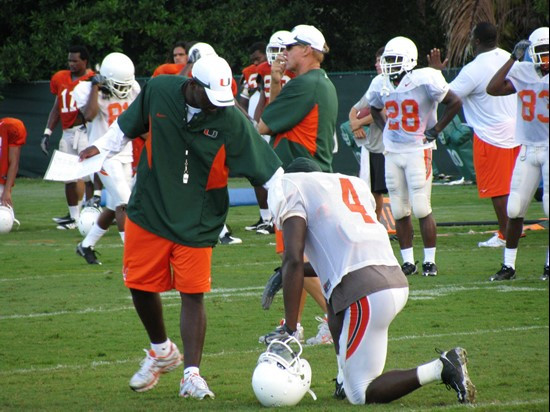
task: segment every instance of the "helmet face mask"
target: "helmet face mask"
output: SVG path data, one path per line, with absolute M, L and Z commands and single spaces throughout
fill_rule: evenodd
M 273 34 L 270 38 L 269 42 L 266 48 L 266 55 L 269 65 L 272 65 L 276 58 L 283 53 L 286 47 L 283 43 L 282 45 L 281 39 L 284 38 L 291 33 L 287 31 L 283 30 L 282 31 L 278 31 Z
M 123 99 L 127 98 L 132 88 L 135 81 L 135 71 L 133 62 L 124 54 L 114 52 L 116 53 L 111 53 L 104 58 L 100 68 L 100 74 L 105 77 L 105 87 L 114 95 L 119 99 Z
M 403 37 L 397 37 L 390 40 L 386 45 L 382 56 L 380 62 L 383 75 L 387 76 L 393 81 L 399 81 L 406 73 L 411 71 L 417 64 L 418 52 L 415 44 L 410 39 Z
M 270 343 L 266 351 L 260 355 L 252 379 L 252 384 L 255 395 L 261 404 L 268 407 L 277 406 L 292 406 L 298 404 L 308 391 L 315 400 L 315 394 L 310 390 L 311 380 L 311 368 L 307 360 L 300 358 L 302 348 L 299 342 L 292 336 L 283 341 L 275 340 Z
M 542 27 L 537 29 L 530 35 L 529 39 L 531 43 L 528 50 L 529 55 L 533 63 L 537 68 L 542 70 L 546 72 L 549 70 L 549 31 L 548 27 Z

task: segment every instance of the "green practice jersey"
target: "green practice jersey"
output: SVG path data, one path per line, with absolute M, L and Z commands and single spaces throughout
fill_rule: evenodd
M 253 186 L 263 185 L 282 164 L 271 147 L 262 139 L 253 126 L 236 107 L 219 108 L 213 113 L 199 112 L 187 123 L 187 107 L 182 88 L 189 78 L 164 75 L 149 80 L 138 97 L 118 119 L 118 124 L 126 136 L 133 137 L 149 132 L 138 166 L 136 180 L 128 206 L 128 217 L 135 223 L 153 233 L 183 245 L 194 247 L 214 246 L 228 214 L 229 200 L 227 185 L 229 170 L 233 173 L 247 177 Z
M 275 151 L 286 168 L 296 157 L 308 157 L 316 160 L 324 172 L 332 172 L 332 164 L 335 132 L 338 109 L 338 103 L 336 89 L 323 69 L 315 69 L 298 76 L 285 84 L 280 93 L 265 109 L 262 115 L 262 121 L 277 135 L 271 140 Z

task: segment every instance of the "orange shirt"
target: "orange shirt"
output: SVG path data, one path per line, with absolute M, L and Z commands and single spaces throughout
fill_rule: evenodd
M 0 119 L 0 184 L 5 184 L 6 182 L 9 165 L 9 147 L 18 146 L 23 146 L 26 142 L 27 132 L 23 122 L 18 119 L 8 117 Z
M 69 70 L 61 70 L 53 75 L 50 82 L 50 92 L 58 97 L 58 105 L 62 127 L 62 129 L 66 129 L 72 127 L 78 115 L 78 110 L 75 102 L 72 98 L 72 92 L 75 86 L 82 80 L 87 80 L 96 74 L 92 71 L 88 70 L 85 75 L 73 80 Z
M 161 65 L 156 68 L 152 76 L 153 77 L 164 74 L 171 75 L 176 75 L 180 73 L 183 69 L 185 66 L 185 64 L 166 63 Z

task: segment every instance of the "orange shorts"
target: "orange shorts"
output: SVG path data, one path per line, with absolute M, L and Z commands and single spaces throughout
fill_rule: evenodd
M 276 253 L 280 255 L 281 254 L 284 252 L 284 248 L 283 233 L 280 229 L 279 231 L 275 225 L 274 227 L 275 231 L 276 249 Z
M 521 146 L 514 148 L 503 148 L 497 147 L 483 141 L 474 133 L 473 146 L 473 156 L 478 192 L 480 198 L 489 198 L 508 195 L 510 191 L 510 185 L 515 162 Z
M 195 248 L 182 245 L 156 235 L 142 228 L 127 218 L 125 226 L 125 236 L 123 266 L 123 276 L 125 285 L 129 288 L 151 292 L 161 292 L 175 289 L 181 292 L 191 294 L 208 292 L 211 288 L 211 265 L 212 247 Z

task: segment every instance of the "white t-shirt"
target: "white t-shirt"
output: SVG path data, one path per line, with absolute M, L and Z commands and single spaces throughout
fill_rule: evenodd
M 549 75 L 540 76 L 532 62 L 516 62 L 508 73 L 507 78 L 513 85 L 517 93 L 517 113 L 516 140 L 518 143 L 538 146 L 544 146 L 548 147 L 549 143 Z
M 377 125 L 374 121 L 369 125 L 369 127 L 365 143 L 363 146 L 370 152 L 375 153 L 384 153 L 383 134 L 381 129 Z M 370 106 L 367 99 L 366 92 L 361 99 L 353 106 L 357 111 Z
M 89 144 L 93 144 L 97 139 L 105 134 L 109 127 L 120 114 L 124 112 L 135 99 L 140 92 L 141 89 L 138 82 L 134 81 L 132 88 L 126 99 L 120 99 L 114 95 L 108 96 L 104 95 L 100 90 L 98 93 L 98 102 L 99 110 L 96 116 L 88 125 L 88 138 Z M 84 81 L 79 83 L 74 89 L 73 96 L 77 106 L 80 109 L 84 108 L 88 102 L 92 87 L 91 82 Z M 114 157 L 123 163 L 127 163 L 132 162 L 133 157 L 131 144 L 126 144 L 124 148 Z
M 379 75 L 374 78 L 367 92 L 367 99 L 372 107 L 381 109 L 385 107 L 387 120 L 383 133 L 383 141 L 386 152 L 407 153 L 436 147 L 435 142 L 425 143 L 425 130 L 432 128 L 437 122 L 437 104 L 444 99 L 448 92 L 449 86 L 440 71 L 430 68 L 422 68 L 410 72 L 405 75 L 396 88 L 385 75 Z
M 367 183 L 357 177 L 334 173 L 311 172 L 313 173 L 288 173 L 275 180 L 268 193 L 268 204 L 276 225 L 282 229 L 284 220 L 297 215 L 307 221 L 307 231 L 305 245 L 305 253 L 320 279 L 324 295 L 328 299 L 346 273 L 371 265 L 399 266 L 393 252 L 387 232 L 384 226 L 376 220 L 375 202 Z
M 499 48 L 490 51 L 478 54 L 474 60 L 462 68 L 457 77 L 450 84 L 450 88 L 463 100 L 463 110 L 467 124 L 474 129 L 475 134 L 482 140 L 494 146 L 504 148 L 512 148 L 518 146 L 514 139 L 516 118 L 516 99 L 512 96 L 491 96 L 486 91 L 487 85 L 494 75 L 510 57 L 509 53 Z

